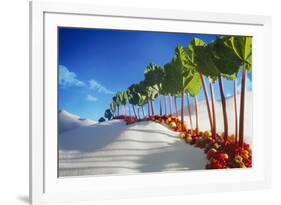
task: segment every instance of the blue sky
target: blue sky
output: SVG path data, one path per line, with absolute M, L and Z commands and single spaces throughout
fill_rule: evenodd
M 59 71 L 59 109 L 66 110 L 80 116 L 82 118 L 87 118 L 97 120 L 103 116 L 104 110 L 108 108 L 114 94 L 118 91 L 126 90 L 132 83 L 136 83 L 144 79 L 143 71 L 149 63 L 154 63 L 162 66 L 171 60 L 174 54 L 174 50 L 177 45 L 187 46 L 194 37 L 198 37 L 208 43 L 217 37 L 213 35 L 185 34 L 173 33 L 148 32 L 132 31 L 107 30 L 71 28 L 59 28 L 59 46 L 58 44 L 59 54 L 58 59 L 59 63 L 58 67 Z M 231 96 L 233 92 L 233 82 L 224 80 L 226 96 Z M 215 87 L 216 98 L 219 99 L 218 86 L 216 82 Z M 199 95 L 199 100 L 203 98 L 202 91 Z M 238 87 L 242 84 L 238 78 Z M 248 85 L 248 89 L 251 89 L 251 81 Z M 248 79 L 252 80 L 250 74 Z

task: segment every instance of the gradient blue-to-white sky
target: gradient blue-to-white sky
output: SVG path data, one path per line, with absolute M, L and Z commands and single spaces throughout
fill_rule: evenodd
M 59 109 L 66 110 L 81 117 L 96 120 L 103 116 L 105 109 L 109 108 L 112 98 L 117 91 L 125 90 L 133 83 L 137 83 L 144 78 L 143 72 L 146 66 L 150 63 L 154 63 L 162 66 L 170 61 L 174 54 L 174 50 L 177 45 L 187 46 L 194 37 L 198 37 L 207 43 L 215 39 L 218 36 L 210 35 L 168 33 L 112 30 L 94 29 L 66 28 L 59 28 L 59 43 L 58 47 L 59 51 L 58 67 L 59 71 Z M 232 81 L 224 80 L 225 90 L 226 96 L 231 96 L 233 93 L 233 85 Z M 220 99 L 217 82 L 215 88 L 216 99 Z M 251 89 L 251 74 L 249 74 L 248 89 Z M 239 75 L 238 80 L 238 90 L 241 85 L 241 78 Z M 203 98 L 202 90 L 199 96 L 199 100 Z M 155 103 L 157 109 L 157 103 Z

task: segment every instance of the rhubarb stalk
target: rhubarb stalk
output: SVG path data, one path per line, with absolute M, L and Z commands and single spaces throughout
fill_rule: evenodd
M 243 66 L 242 77 L 241 93 L 240 106 L 240 112 L 239 129 L 239 145 L 242 149 L 243 148 L 244 140 L 244 124 L 245 106 L 245 99 L 247 78 L 247 71 L 244 64 Z
M 198 134 L 199 128 L 199 123 L 198 108 L 198 100 L 196 95 L 194 98 L 195 111 L 196 119 L 196 134 Z
M 177 103 L 177 98 L 178 97 L 174 96 L 174 103 L 176 115 L 177 119 L 178 118 L 178 114 Z
M 212 128 L 212 137 L 215 138 L 216 138 L 216 119 L 215 104 L 215 99 L 213 85 L 211 82 L 209 84 L 211 96 L 212 106 L 212 115 L 213 113 L 212 117 L 213 115 L 212 123 L 213 127 Z
M 234 103 L 235 119 L 235 143 L 239 142 L 238 141 L 238 118 L 237 103 L 237 81 L 235 78 L 234 83 Z
M 201 79 L 204 93 L 205 97 L 206 104 L 208 113 L 209 121 L 210 125 L 210 129 L 212 129 L 212 118 L 210 106 L 209 102 L 209 98 L 208 93 L 206 87 L 205 79 L 203 75 L 201 73 L 200 75 Z
M 184 124 L 184 91 L 182 91 L 181 106 L 181 130 L 184 131 L 185 131 Z
M 191 134 L 193 131 L 193 126 L 191 112 L 189 98 L 188 93 L 186 97 L 187 100 L 188 112 L 190 124 Z
M 223 112 L 224 128 L 224 138 L 225 142 L 227 141 L 228 137 L 228 119 L 227 114 L 226 103 L 224 91 L 223 80 L 222 76 L 219 76 L 219 84 L 221 99 Z
M 160 116 L 162 116 L 162 96 L 160 94 L 159 99 L 159 103 L 160 105 L 159 104 L 160 108 Z

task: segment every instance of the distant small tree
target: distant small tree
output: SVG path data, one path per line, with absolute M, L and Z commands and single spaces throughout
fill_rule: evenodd
M 109 120 L 111 120 L 113 116 L 113 115 L 110 109 L 106 109 L 104 115 L 104 117 L 108 119 Z
M 104 117 L 100 117 L 102 118 L 99 118 L 98 122 L 99 120 L 99 123 L 106 121 Z

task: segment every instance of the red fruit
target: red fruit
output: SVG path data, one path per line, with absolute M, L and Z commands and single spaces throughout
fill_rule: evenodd
M 203 136 L 203 132 L 201 131 L 199 131 L 198 134 L 198 136 Z
M 244 160 L 248 160 L 250 157 L 249 152 L 245 150 L 242 150 L 241 155 L 243 159 Z
M 202 137 L 197 137 L 196 136 L 195 141 L 194 145 L 195 143 L 195 147 L 199 147 L 202 139 Z
M 175 129 L 177 127 L 176 123 L 172 121 L 173 122 L 169 122 L 171 123 L 169 124 L 171 129 Z
M 201 149 L 205 148 L 205 147 L 208 143 L 209 142 L 208 138 L 205 138 L 203 137 L 200 142 L 199 146 Z
M 211 144 L 206 145 L 204 152 L 207 154 L 209 150 L 214 146 L 210 143 Z
M 185 132 L 187 134 L 191 134 L 191 130 L 190 129 L 186 129 Z
M 217 151 L 216 149 L 212 148 L 207 152 L 207 159 L 210 160 Z
M 209 131 L 205 131 L 203 135 L 205 136 L 203 137 L 211 137 L 212 135 L 213 134 Z
M 192 144 L 193 142 L 193 138 L 190 136 L 188 136 L 185 138 L 185 142 L 189 144 Z
M 179 136 L 182 140 L 183 139 L 186 137 L 186 134 L 182 132 L 179 134 Z
M 250 149 L 250 145 L 245 143 L 243 144 L 243 148 L 247 150 Z
M 217 160 L 213 159 L 212 159 L 210 163 L 208 164 L 208 168 L 211 169 L 220 169 L 227 168 L 226 165 L 226 163 L 225 162 L 221 162 Z
M 221 148 L 221 144 L 220 146 L 219 143 L 215 142 L 217 143 L 214 143 L 213 147 L 218 150 Z
M 224 148 L 224 151 L 229 154 L 231 158 L 234 158 L 235 156 L 240 154 L 240 149 L 238 144 L 232 143 L 227 144 Z
M 216 152 L 213 156 L 213 158 L 219 161 L 225 161 L 229 159 L 229 158 L 228 154 L 221 152 Z
M 234 157 L 234 161 L 237 163 L 239 163 L 243 162 L 243 158 L 239 155 L 238 155 Z

